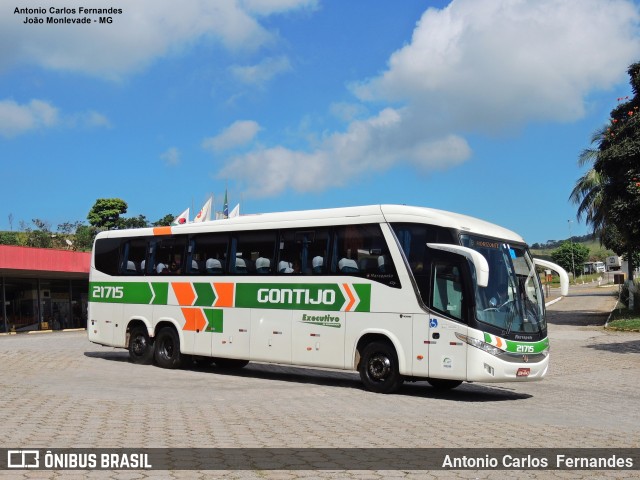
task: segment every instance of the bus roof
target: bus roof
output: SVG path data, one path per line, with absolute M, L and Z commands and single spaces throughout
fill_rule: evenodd
M 337 225 L 356 223 L 405 222 L 431 224 L 515 242 L 524 243 L 523 238 L 514 232 L 494 224 L 469 216 L 431 208 L 400 205 L 370 205 L 363 206 L 280 212 L 248 215 L 227 219 L 165 227 L 117 230 L 113 230 L 99 233 L 99 238 L 112 237 L 154 235 L 182 233 L 186 234 L 207 231 L 217 232 L 277 228 L 288 228 Z

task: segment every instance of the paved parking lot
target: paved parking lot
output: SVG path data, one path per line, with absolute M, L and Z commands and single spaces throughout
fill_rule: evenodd
M 448 447 L 539 447 L 640 447 L 640 333 L 605 332 L 601 327 L 615 302 L 610 289 L 574 288 L 569 297 L 549 307 L 552 367 L 544 382 L 494 385 L 465 384 L 450 393 L 438 393 L 423 382 L 406 384 L 398 394 L 387 396 L 363 391 L 356 373 L 252 364 L 233 375 L 211 368 L 174 371 L 128 363 L 126 351 L 89 344 L 83 331 L 0 337 L 0 404 L 2 411 L 0 434 L 8 448 L 152 447 L 191 448 L 228 447 Z M 206 478 L 216 475 L 231 478 L 417 478 L 503 478 L 507 472 L 324 471 L 196 472 L 138 471 L 36 472 L 0 472 L 3 478 Z M 595 472 L 532 471 L 525 474 L 530 478 L 587 478 Z M 600 472 L 611 478 L 633 477 L 634 472 Z

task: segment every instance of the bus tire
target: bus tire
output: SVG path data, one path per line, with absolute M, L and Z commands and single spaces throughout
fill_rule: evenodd
M 403 377 L 400 375 L 397 354 L 393 346 L 385 342 L 373 342 L 366 345 L 362 351 L 359 371 L 361 380 L 367 390 L 378 393 L 392 393 L 398 390 L 403 382 Z
M 183 360 L 183 356 L 180 351 L 180 342 L 178 334 L 174 328 L 170 327 L 166 327 L 161 329 L 156 338 L 155 343 L 154 355 L 155 363 L 162 368 L 173 369 L 180 368 Z
M 243 368 L 249 364 L 248 360 L 235 359 L 221 358 L 214 358 L 214 362 L 217 367 L 224 369 L 239 369 Z
M 439 379 L 431 379 L 431 378 L 427 380 L 430 385 L 434 388 L 440 390 L 450 390 L 455 388 L 461 385 L 462 381 L 455 380 Z
M 154 348 L 153 341 L 149 338 L 147 327 L 143 325 L 139 325 L 132 328 L 129 339 L 129 358 L 132 363 L 141 364 L 151 364 L 154 357 Z

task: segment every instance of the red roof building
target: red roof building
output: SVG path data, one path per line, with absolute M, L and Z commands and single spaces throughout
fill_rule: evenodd
M 0 310 L 0 332 L 19 332 L 23 331 L 74 328 L 86 328 L 88 289 L 88 281 L 91 253 L 62 250 L 0 245 L 0 299 L 2 308 Z

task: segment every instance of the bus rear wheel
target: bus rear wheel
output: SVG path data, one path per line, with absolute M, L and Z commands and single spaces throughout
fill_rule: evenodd
M 143 325 L 139 325 L 134 327 L 133 327 L 130 333 L 129 344 L 129 357 L 132 362 L 138 364 L 148 364 L 152 363 L 154 355 L 154 348 L 153 343 L 148 334 L 147 327 Z
M 399 372 L 398 359 L 394 348 L 390 344 L 382 342 L 372 342 L 365 346 L 361 354 L 361 359 L 359 367 L 360 378 L 367 390 L 378 393 L 392 393 L 398 390 L 403 383 L 403 379 Z
M 437 379 L 427 379 L 428 383 L 434 388 L 441 390 L 450 390 L 455 388 L 462 384 L 462 381 L 455 380 Z
M 180 351 L 180 342 L 178 334 L 174 328 L 168 327 L 164 327 L 158 334 L 155 341 L 154 358 L 157 365 L 163 368 L 172 369 L 181 368 L 183 357 Z

